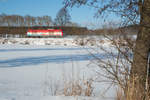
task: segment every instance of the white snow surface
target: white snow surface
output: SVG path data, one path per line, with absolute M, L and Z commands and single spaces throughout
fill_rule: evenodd
M 94 95 L 91 97 L 87 97 L 83 95 L 79 96 L 65 96 L 61 93 L 54 94 L 54 92 L 57 88 L 61 90 L 65 82 L 70 79 L 82 78 L 87 79 L 91 78 L 94 79 L 97 77 L 95 71 L 95 70 L 99 70 L 94 66 L 96 65 L 91 64 L 91 60 L 94 59 L 88 52 L 93 50 L 89 46 L 83 47 L 79 46 L 72 38 L 63 39 L 65 38 L 37 39 L 31 38 L 27 39 L 23 38 L 9 39 L 3 43 L 1 41 L 0 48 L 0 100 L 114 100 L 115 95 L 116 95 L 115 91 L 115 87 L 110 89 L 104 94 L 105 91 L 109 85 L 109 84 L 93 82 L 94 91 Z M 109 47 L 111 43 L 102 43 L 103 46 Z M 25 45 L 25 41 L 30 41 Z M 105 54 L 100 55 L 102 58 Z M 46 41 L 50 43 L 48 46 Z
M 1 38 L 0 40 L 0 44 L 15 44 L 30 45 L 50 45 L 57 46 L 55 45 L 64 46 L 80 46 L 78 45 L 83 46 L 83 45 L 86 46 L 95 46 L 99 44 L 100 43 L 102 44 L 100 45 L 105 44 L 105 45 L 108 44 L 110 45 L 112 43 L 106 39 L 105 40 L 103 36 L 89 36 L 85 37 L 71 36 L 67 36 L 69 37 L 57 38 Z

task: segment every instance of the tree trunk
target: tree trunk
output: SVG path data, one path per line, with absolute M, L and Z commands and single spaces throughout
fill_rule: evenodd
M 147 84 L 146 86 L 147 80 L 147 73 L 148 67 L 147 69 L 148 61 L 148 56 L 150 48 L 150 0 L 143 0 L 143 3 L 142 0 L 141 1 L 142 4 L 140 8 L 139 6 L 141 12 L 140 13 L 141 17 L 140 22 L 139 32 L 137 36 L 136 45 L 134 51 L 133 62 L 131 70 L 131 74 L 129 86 L 128 93 L 128 100 L 146 100 L 147 90 Z M 132 97 L 132 99 L 129 99 L 129 97 Z

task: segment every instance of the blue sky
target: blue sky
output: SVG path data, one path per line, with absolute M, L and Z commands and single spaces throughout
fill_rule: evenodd
M 48 15 L 52 17 L 53 20 L 55 18 L 57 13 L 63 6 L 62 1 L 64 0 L 0 0 L 0 13 L 13 14 L 24 15 L 39 16 Z M 75 8 L 69 9 L 69 11 L 71 16 L 71 20 L 74 22 L 76 22 L 84 26 L 88 26 L 88 28 L 90 24 L 91 25 L 90 27 L 96 27 L 94 26 L 95 24 L 97 28 L 98 27 L 101 25 L 102 21 L 101 19 L 97 19 L 93 17 L 95 12 L 93 11 L 95 10 L 88 7 L 83 6 L 79 8 L 73 7 Z M 93 26 L 92 25 L 93 23 Z

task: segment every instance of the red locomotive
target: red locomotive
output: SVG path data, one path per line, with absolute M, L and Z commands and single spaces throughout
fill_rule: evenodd
M 44 30 L 38 29 L 29 29 L 27 32 L 27 36 L 32 37 L 63 37 L 63 31 L 60 29 L 45 29 L 47 30 L 43 29 Z

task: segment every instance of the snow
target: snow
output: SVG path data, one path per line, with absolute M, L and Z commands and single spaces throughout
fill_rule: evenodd
M 89 46 L 95 46 L 99 44 L 100 43 L 105 45 L 109 44 L 110 46 L 111 42 L 106 39 L 103 39 L 103 36 L 98 37 L 96 36 L 86 37 L 68 36 L 69 37 L 59 38 L 1 38 L 0 40 L 0 44 L 15 44 L 30 45 L 46 45 L 57 46 L 55 45 L 64 46 L 80 46 L 78 45 L 83 46 L 83 45 L 86 46 L 84 45 Z
M 24 38 L 11 38 L 6 40 L 4 39 L 0 41 L 5 40 L 5 44 L 1 42 L 0 47 L 0 100 L 92 100 L 114 100 L 115 95 L 115 87 L 111 89 L 105 94 L 102 93 L 108 88 L 109 84 L 99 83 L 95 82 L 93 83 L 94 91 L 93 90 L 94 95 L 91 97 L 87 97 L 83 95 L 81 96 L 65 96 L 62 93 L 62 89 L 64 85 L 64 81 L 67 81 L 71 79 L 75 79 L 82 78 L 87 79 L 91 78 L 94 79 L 97 77 L 94 71 L 98 67 L 93 67 L 94 65 L 90 63 L 94 58 L 88 53 L 93 50 L 88 46 L 84 47 L 80 46 L 76 43 L 74 38 L 58 38 L 42 39 L 32 38 L 28 39 Z M 106 54 L 100 53 L 101 54 L 94 53 L 95 55 L 104 59 Z M 102 43 L 103 46 L 109 47 L 111 43 Z M 54 91 L 57 87 L 59 89 L 58 93 L 54 95 Z M 28 40 L 28 45 L 24 43 Z

